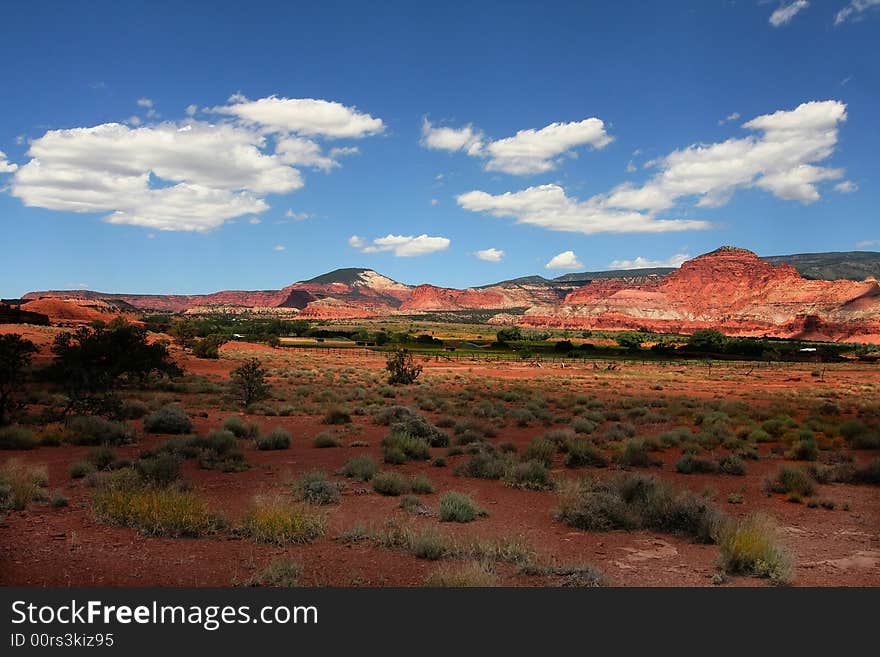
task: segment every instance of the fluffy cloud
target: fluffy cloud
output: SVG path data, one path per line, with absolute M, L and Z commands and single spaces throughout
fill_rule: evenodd
M 477 251 L 472 255 L 482 260 L 490 262 L 500 262 L 506 253 L 502 250 L 496 249 L 495 247 Z
M 282 245 L 277 245 L 273 247 L 273 250 L 277 252 L 285 251 L 286 250 L 286 246 Z
M 584 267 L 573 251 L 569 250 L 570 251 L 565 251 L 553 257 L 550 261 L 546 263 L 545 268 L 550 270 L 571 269 L 580 269 Z
M 148 98 L 141 98 L 137 100 L 137 105 L 141 107 L 148 108 L 153 108 L 154 104 L 152 100 Z
M 880 246 L 880 240 L 865 240 L 859 242 L 855 245 L 857 249 L 866 249 L 871 247 Z
M 434 127 L 426 117 L 422 126 L 422 144 L 429 149 L 453 151 L 463 151 L 472 156 L 481 156 L 483 147 L 483 135 L 470 124 L 466 125 L 464 128 Z
M 384 237 L 374 238 L 370 244 L 362 237 L 355 235 L 349 238 L 349 245 L 365 253 L 391 252 L 397 257 L 414 257 L 445 250 L 450 246 L 451 242 L 448 238 L 424 234 L 417 236 L 407 236 L 390 234 Z
M 235 116 L 249 123 L 255 124 L 268 131 L 334 138 L 359 138 L 380 133 L 385 129 L 382 120 L 336 102 L 314 99 L 294 99 L 272 96 L 252 101 L 238 94 L 230 98 L 231 104 L 212 109 L 215 113 Z
M 2 151 L 0 151 L 0 173 L 12 173 L 16 171 L 19 167 L 14 163 L 10 162 L 7 158 L 6 154 Z
M 614 139 L 606 133 L 604 122 L 597 118 L 589 118 L 582 121 L 567 123 L 553 123 L 539 130 L 531 129 L 518 131 L 514 136 L 494 141 L 486 140 L 483 133 L 469 124 L 463 128 L 435 127 L 425 118 L 422 128 L 422 144 L 428 148 L 454 152 L 462 151 L 473 157 L 486 158 L 485 169 L 489 171 L 499 171 L 515 175 L 527 175 L 541 173 L 556 169 L 562 156 L 573 153 L 574 148 L 587 145 L 597 149 L 603 148 Z
M 861 19 L 864 12 L 870 9 L 880 7 L 880 0 L 851 0 L 851 2 L 836 14 L 834 24 L 839 25 L 849 20 L 856 21 Z
M 841 182 L 834 186 L 835 191 L 842 193 L 852 193 L 858 190 L 858 185 L 852 181 L 846 180 Z
M 276 153 L 281 160 L 287 164 L 300 166 L 311 167 L 327 171 L 340 166 L 339 162 L 333 158 L 323 154 L 319 144 L 311 140 L 293 136 L 289 136 L 278 140 L 276 147 Z
M 215 124 L 189 119 L 179 123 L 168 122 L 128 126 L 113 122 L 92 127 L 50 131 L 31 142 L 28 154 L 30 161 L 17 168 L 0 159 L 0 170 L 15 171 L 10 191 L 26 205 L 64 211 L 105 213 L 106 222 L 137 225 L 163 230 L 205 231 L 245 214 L 257 214 L 269 209 L 265 195 L 289 193 L 303 187 L 302 175 L 294 166 L 315 168 L 328 171 L 339 166 L 337 158 L 357 152 L 356 147 L 335 147 L 326 155 L 316 141 L 280 130 L 274 123 L 258 125 L 256 115 L 245 120 L 227 119 Z M 378 121 L 334 102 L 306 100 L 306 107 L 318 107 L 310 126 L 304 117 L 300 122 L 306 132 L 336 137 L 369 134 L 352 126 Z M 232 107 L 259 105 L 260 101 L 237 100 Z M 348 127 L 337 119 L 340 112 L 352 118 Z M 150 108 L 153 102 L 142 98 L 139 104 Z M 264 101 L 294 102 L 272 97 Z
M 459 205 L 465 209 L 476 212 L 487 212 L 496 217 L 512 217 L 519 223 L 529 224 L 553 230 L 590 234 L 604 232 L 622 233 L 635 232 L 663 232 L 710 228 L 709 222 L 678 219 L 658 220 L 647 214 L 634 211 L 625 211 L 607 207 L 602 200 L 595 198 L 580 202 L 567 196 L 564 189 L 557 185 L 549 184 L 528 188 L 518 192 L 509 192 L 494 196 L 482 191 L 472 191 L 456 197 Z
M 664 260 L 654 260 L 646 258 L 640 256 L 629 260 L 614 260 L 609 265 L 609 269 L 633 269 L 656 268 L 675 268 L 680 267 L 682 263 L 686 261 L 690 258 L 689 254 L 684 253 L 680 254 L 676 254 Z
M 769 19 L 769 23 L 775 27 L 780 27 L 787 24 L 801 11 L 809 7 L 809 0 L 795 0 L 787 4 L 779 7 L 772 13 Z
M 837 100 L 804 103 L 793 110 L 758 116 L 742 126 L 759 134 L 712 144 L 697 144 L 671 153 L 650 163 L 658 172 L 641 186 L 625 183 L 581 202 L 568 197 L 561 186 L 548 184 L 493 196 L 483 191 L 471 191 L 456 197 L 460 206 L 470 211 L 483 212 L 554 230 L 588 233 L 611 232 L 660 232 L 710 228 L 709 222 L 683 219 L 657 219 L 656 214 L 674 207 L 688 197 L 694 199 L 698 207 L 718 207 L 726 204 L 736 189 L 754 187 L 763 189 L 782 199 L 810 203 L 820 199 L 817 183 L 842 177 L 844 171 L 817 165 L 833 154 L 838 138 L 838 125 L 846 119 L 846 105 Z

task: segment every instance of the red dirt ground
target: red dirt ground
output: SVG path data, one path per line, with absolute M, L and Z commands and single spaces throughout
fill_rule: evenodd
M 431 467 L 428 462 L 394 467 L 407 474 L 426 473 L 438 492 L 420 497 L 434 509 L 441 493 L 450 490 L 465 492 L 490 513 L 488 517 L 469 524 L 441 523 L 435 518 L 414 518 L 397 507 L 400 498 L 379 496 L 366 484 L 348 482 L 341 504 L 327 507 L 331 525 L 326 537 L 309 545 L 279 548 L 228 537 L 193 539 L 147 538 L 130 529 L 110 527 L 95 521 L 90 508 L 91 489 L 68 475 L 69 464 L 82 457 L 89 448 L 68 446 L 21 452 L 0 452 L 0 461 L 12 456 L 49 467 L 49 490 L 60 489 L 70 500 L 69 508 L 55 509 L 46 504 L 32 504 L 26 511 L 8 513 L 0 522 L 0 581 L 1 585 L 226 586 L 244 583 L 276 556 L 286 555 L 304 565 L 304 584 L 342 586 L 419 586 L 440 564 L 365 543 L 341 544 L 333 538 L 359 523 L 379 529 L 389 518 L 431 525 L 451 534 L 488 537 L 519 536 L 534 547 L 541 557 L 561 563 L 592 563 L 614 584 L 646 586 L 705 586 L 717 571 L 718 546 L 697 545 L 684 538 L 646 531 L 585 532 L 572 529 L 552 519 L 556 493 L 515 490 L 495 481 L 455 477 L 453 467 L 467 456 L 449 457 L 449 468 Z M 784 501 L 781 496 L 766 497 L 761 484 L 786 460 L 769 455 L 769 445 L 761 445 L 761 461 L 749 461 L 746 477 L 676 474 L 673 465 L 681 454 L 676 448 L 660 453 L 664 467 L 644 469 L 692 490 L 714 489 L 718 505 L 735 517 L 762 510 L 775 518 L 794 561 L 794 584 L 808 586 L 880 586 L 880 489 L 872 486 L 820 485 L 818 497 L 832 498 L 837 506 L 832 511 Z M 468 381 L 489 382 L 516 379 L 543 385 L 566 380 L 565 392 L 613 399 L 616 394 L 734 398 L 806 390 L 817 385 L 807 365 L 764 368 L 747 374 L 744 363 L 714 366 L 624 365 L 620 371 L 607 372 L 589 367 L 534 368 L 519 364 L 427 362 L 424 381 L 458 373 Z M 369 442 L 369 447 L 314 448 L 311 438 L 329 428 L 316 416 L 242 416 L 266 429 L 282 426 L 295 437 L 289 450 L 262 452 L 246 447 L 250 470 L 230 474 L 198 469 L 192 460 L 185 463 L 184 478 L 217 509 L 234 521 L 257 493 L 285 490 L 288 481 L 306 470 L 321 469 L 332 474 L 350 457 L 367 452 L 381 465 L 380 443 L 388 428 L 375 425 L 369 416 L 353 416 L 356 439 Z M 186 371 L 220 381 L 239 363 L 231 358 L 249 354 L 272 360 L 270 367 L 348 367 L 378 371 L 385 365 L 382 359 L 357 353 L 343 354 L 285 350 L 236 343 L 225 346 L 220 361 L 201 360 L 179 354 Z M 823 376 L 823 386 L 848 391 L 879 383 L 877 366 L 856 365 L 831 367 Z M 232 413 L 197 404 L 184 398 L 184 405 L 195 417 L 196 429 L 200 434 L 220 425 Z M 496 440 L 514 442 L 520 449 L 547 430 L 544 426 L 518 427 L 508 421 Z M 503 585 L 547 585 L 548 578 L 519 575 L 513 567 L 501 565 L 498 570 Z M 141 434 L 140 443 L 117 449 L 120 456 L 131 457 L 164 441 L 167 437 Z M 735 576 L 729 585 L 764 586 L 767 581 Z M 742 493 L 743 504 L 726 503 L 729 493 Z M 646 383 L 661 380 L 663 392 L 651 392 Z M 874 455 L 868 451 L 854 454 L 861 463 Z M 556 462 L 557 474 L 572 474 Z M 40 328 L 39 335 L 45 338 L 52 331 Z M 445 449 L 433 449 L 434 455 L 445 455 Z

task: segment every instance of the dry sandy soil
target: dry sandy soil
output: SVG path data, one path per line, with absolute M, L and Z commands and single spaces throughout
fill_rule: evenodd
M 376 424 L 370 414 L 352 416 L 344 443 L 364 440 L 369 446 L 316 449 L 311 438 L 330 427 L 321 424 L 321 414 L 243 415 L 266 431 L 283 426 L 294 437 L 290 450 L 258 451 L 248 444 L 245 448 L 249 469 L 235 474 L 199 469 L 194 461 L 184 462 L 184 478 L 234 524 L 256 494 L 288 490 L 290 480 L 309 470 L 320 469 L 332 475 L 353 455 L 370 454 L 384 468 L 427 474 L 437 492 L 420 496 L 428 508 L 436 509 L 439 496 L 450 489 L 469 494 L 489 516 L 468 524 L 440 523 L 435 516 L 415 517 L 398 508 L 399 498 L 373 493 L 370 485 L 348 480 L 339 505 L 323 507 L 330 517 L 326 536 L 307 545 L 273 547 L 228 535 L 200 539 L 148 538 L 134 530 L 99 523 L 91 510 L 92 489 L 82 479 L 71 479 L 67 470 L 91 448 L 43 447 L 24 452 L 0 452 L 0 462 L 12 457 L 47 465 L 50 489 L 61 491 L 71 502 L 65 509 L 40 502 L 0 519 L 0 585 L 75 586 L 230 586 L 245 583 L 276 557 L 287 556 L 303 565 L 302 584 L 319 586 L 419 586 L 439 565 L 371 542 L 344 543 L 334 539 L 357 524 L 380 529 L 392 517 L 414 525 L 431 525 L 454 536 L 520 537 L 546 562 L 593 564 L 611 584 L 640 586 L 708 586 L 718 569 L 719 546 L 697 544 L 687 538 L 648 531 L 579 532 L 553 519 L 557 495 L 507 487 L 502 482 L 454 476 L 454 466 L 470 457 L 448 457 L 449 467 L 432 467 L 430 460 L 400 466 L 383 466 L 380 442 L 389 429 Z M 516 383 L 552 400 L 554 395 L 592 395 L 612 407 L 621 396 L 745 400 L 752 406 L 781 400 L 794 404 L 819 390 L 857 401 L 880 391 L 880 369 L 872 365 L 834 365 L 813 377 L 814 365 L 757 366 L 746 364 L 623 364 L 619 370 L 593 369 L 591 366 L 537 368 L 517 363 L 427 362 L 418 388 L 395 388 L 396 398 L 384 401 L 415 406 L 415 396 L 447 395 L 474 384 L 490 391 Z M 711 489 L 719 507 L 736 518 L 757 511 L 771 515 L 793 560 L 793 584 L 805 586 L 880 586 L 880 487 L 833 484 L 819 486 L 818 497 L 834 499 L 834 510 L 785 501 L 784 496 L 763 493 L 763 481 L 787 460 L 771 453 L 772 443 L 760 444 L 761 460 L 749 461 L 746 476 L 676 474 L 678 447 L 657 452 L 663 467 L 636 468 L 696 491 Z M 175 355 L 187 372 L 221 383 L 242 359 L 256 354 L 271 368 L 277 398 L 289 398 L 296 385 L 285 381 L 284 372 L 334 373 L 324 389 L 341 392 L 343 376 L 373 376 L 375 382 L 384 366 L 383 359 L 356 352 L 328 353 L 237 344 L 224 347 L 220 361 L 200 360 L 179 352 Z M 195 419 L 196 431 L 202 435 L 236 412 L 221 407 L 216 394 L 172 394 Z M 537 422 L 525 428 L 508 419 L 498 428 L 497 442 L 511 442 L 521 449 L 551 428 Z M 497 567 L 500 584 L 513 586 L 556 585 L 554 576 L 525 575 L 506 563 Z M 119 457 L 133 458 L 169 437 L 144 433 L 140 419 L 131 423 L 139 430 L 137 444 L 117 448 Z M 764 586 L 768 580 L 732 576 L 725 585 Z M 565 468 L 557 456 L 552 473 L 563 477 L 583 474 Z M 857 463 L 867 463 L 877 452 L 854 451 Z M 33 329 L 45 346 L 54 329 Z M 727 503 L 730 493 L 742 494 L 742 504 Z M 604 477 L 617 469 L 585 469 Z M 650 434 L 670 428 L 672 423 L 647 429 Z M 443 413 L 424 412 L 435 423 Z M 431 450 L 437 457 L 446 453 L 445 447 Z

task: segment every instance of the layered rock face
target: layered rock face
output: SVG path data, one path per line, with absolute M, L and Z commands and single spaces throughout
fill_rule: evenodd
M 806 280 L 789 264 L 774 265 L 744 249 L 724 247 L 684 263 L 681 268 L 665 275 L 638 276 L 636 270 L 619 277 L 598 276 L 592 280 L 546 279 L 533 276 L 484 287 L 460 290 L 429 285 L 407 286 L 368 269 L 342 269 L 274 291 L 227 291 L 204 295 L 125 295 L 80 291 L 28 293 L 27 298 L 76 298 L 92 303 L 130 304 L 138 309 L 196 313 L 213 312 L 252 312 L 269 316 L 320 319 L 358 318 L 437 311 L 498 310 L 495 323 L 551 328 L 648 329 L 660 332 L 689 333 L 702 328 L 714 328 L 731 335 L 790 337 L 829 340 L 880 341 L 880 284 L 875 280 Z
M 731 247 L 722 248 L 682 264 L 681 268 L 665 277 L 628 285 L 623 280 L 595 282 L 574 291 L 558 306 L 543 306 L 530 309 L 522 319 L 524 325 L 578 328 L 628 329 L 647 328 L 654 331 L 689 333 L 701 328 L 714 328 L 731 335 L 770 336 L 833 340 L 854 339 L 877 334 L 880 329 L 880 285 L 871 280 L 863 282 L 806 280 L 790 265 L 770 265 L 751 252 Z

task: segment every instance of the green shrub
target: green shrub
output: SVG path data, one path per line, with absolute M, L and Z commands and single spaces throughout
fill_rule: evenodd
M 233 434 L 236 438 L 243 439 L 256 439 L 259 434 L 259 428 L 257 424 L 252 422 L 245 422 L 240 416 L 231 416 L 224 421 L 222 427 Z
M 445 494 L 440 498 L 439 511 L 440 520 L 446 522 L 455 522 L 464 523 L 473 521 L 479 516 L 487 514 L 475 504 L 471 498 L 464 494 L 452 491 Z
M 0 427 L 0 450 L 29 450 L 34 448 L 38 445 L 38 441 L 33 431 L 26 427 L 15 425 L 11 425 L 6 427 Z
M 808 472 L 800 468 L 788 466 L 781 466 L 774 477 L 765 483 L 766 489 L 771 492 L 788 494 L 795 493 L 802 496 L 811 496 L 815 491 L 815 482 Z
M 691 454 L 686 454 L 680 460 L 676 462 L 675 468 L 677 472 L 684 474 L 703 473 L 713 473 L 718 472 L 719 466 L 713 461 L 697 457 Z
M 300 580 L 303 573 L 303 568 L 299 563 L 285 557 L 276 557 L 271 560 L 263 570 L 248 581 L 246 586 L 262 587 L 290 588 L 299 586 Z
M 134 437 L 134 431 L 127 424 L 112 421 L 96 416 L 77 416 L 69 419 L 67 435 L 70 443 L 78 445 L 119 445 L 130 443 Z
M 256 542 L 284 545 L 309 543 L 324 535 L 326 530 L 326 516 L 303 505 L 293 505 L 280 496 L 260 497 L 256 497 L 250 510 L 246 515 L 241 529 L 243 534 Z
M 650 454 L 651 446 L 643 440 L 628 440 L 615 456 L 615 461 L 621 465 L 631 467 L 641 467 L 658 466 L 663 463 Z
M 351 417 L 349 413 L 343 409 L 337 408 L 332 408 L 324 416 L 322 420 L 322 424 L 335 425 L 347 424 L 351 423 Z
M 54 490 L 48 501 L 53 508 L 64 508 L 69 506 L 69 499 L 59 490 Z
M 744 461 L 737 455 L 728 454 L 719 459 L 718 464 L 721 472 L 731 475 L 742 476 L 746 474 L 746 467 Z
M 122 402 L 120 409 L 120 413 L 121 417 L 131 420 L 142 418 L 149 413 L 149 407 L 147 403 L 138 399 L 130 399 Z
M 587 530 L 631 529 L 642 528 L 669 533 L 687 535 L 699 542 L 708 543 L 714 542 L 723 517 L 710 501 L 687 490 L 678 490 L 653 476 L 635 475 L 625 475 L 616 477 L 606 482 L 591 480 L 567 483 L 560 491 L 556 517 L 569 526 Z
M 76 479 L 81 479 L 94 472 L 94 466 L 88 461 L 84 459 L 79 460 L 74 462 L 69 466 L 68 473 L 71 478 Z
M 175 404 L 169 404 L 147 416 L 144 420 L 144 430 L 151 433 L 170 434 L 183 434 L 190 433 L 193 427 L 192 420 L 181 407 Z
M 565 466 L 570 468 L 587 467 L 596 467 L 600 468 L 608 466 L 608 461 L 603 454 L 586 440 L 575 440 L 567 442 L 566 451 Z
M 478 453 L 468 461 L 456 467 L 454 472 L 457 476 L 496 480 L 502 478 L 507 470 L 511 467 L 512 463 L 509 457 L 501 456 L 485 453 Z
M 428 509 L 422 502 L 418 496 L 411 494 L 406 494 L 401 497 L 398 507 L 410 513 L 417 515 L 423 515 L 428 513 Z
M 342 446 L 342 442 L 338 436 L 331 431 L 325 431 L 315 436 L 313 443 L 315 448 L 333 448 Z
M 750 516 L 740 521 L 732 524 L 721 534 L 720 541 L 721 553 L 720 558 L 722 567 L 728 574 L 770 578 L 774 583 L 785 584 L 791 580 L 791 562 L 785 551 L 778 543 L 775 528 L 769 519 L 763 516 Z
M 506 484 L 512 487 L 535 490 L 548 490 L 553 488 L 554 484 L 549 471 L 545 463 L 535 460 L 518 463 L 512 463 L 506 470 L 503 478 Z
M 410 491 L 410 483 L 405 476 L 397 472 L 389 471 L 381 471 L 374 475 L 371 481 L 373 489 L 382 495 L 397 496 Z
M 389 463 L 398 464 L 411 460 L 426 460 L 430 458 L 430 451 L 429 444 L 421 438 L 410 435 L 406 433 L 397 432 L 393 431 L 383 439 L 381 445 L 385 461 Z
M 369 455 L 362 455 L 351 458 L 342 465 L 342 474 L 347 477 L 357 479 L 364 482 L 368 481 L 376 474 L 378 467 L 375 461 Z
M 289 432 L 279 427 L 274 429 L 269 433 L 255 439 L 255 447 L 259 450 L 280 450 L 289 448 L 292 440 Z
M 427 476 L 423 474 L 418 474 L 412 478 L 410 487 L 413 493 L 420 494 L 430 494 L 434 492 L 434 486 Z
M 144 480 L 157 486 L 163 487 L 167 486 L 176 481 L 180 478 L 181 460 L 178 455 L 166 452 L 156 454 L 147 458 L 142 458 L 136 462 L 134 467 Z
M 522 461 L 541 461 L 545 466 L 550 467 L 554 456 L 557 450 L 557 443 L 552 440 L 545 438 L 536 438 L 526 447 L 521 456 Z
M 328 505 L 338 503 L 341 496 L 339 486 L 329 480 L 324 472 L 320 471 L 312 471 L 301 476 L 292 486 L 295 496 L 300 500 L 315 505 Z

